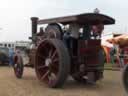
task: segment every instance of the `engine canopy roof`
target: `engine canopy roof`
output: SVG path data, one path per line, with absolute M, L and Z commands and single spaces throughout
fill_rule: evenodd
M 67 24 L 74 23 L 83 24 L 90 25 L 94 25 L 100 22 L 101 23 L 103 23 L 105 25 L 115 24 L 115 19 L 113 19 L 113 18 L 103 14 L 91 13 L 83 13 L 85 14 L 81 14 L 69 16 L 55 18 L 47 19 L 38 20 L 38 24 L 40 25 L 41 24 L 45 24 L 56 23 Z

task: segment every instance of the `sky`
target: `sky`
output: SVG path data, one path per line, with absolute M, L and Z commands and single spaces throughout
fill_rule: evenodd
M 4 41 L 27 40 L 29 39 L 27 38 L 31 36 L 31 24 L 30 17 L 36 16 L 42 19 L 56 17 L 69 15 L 83 13 L 89 12 L 93 12 L 94 9 L 97 8 L 99 9 L 101 13 L 111 16 L 116 19 L 116 23 L 115 25 L 107 26 L 105 27 L 104 34 L 113 33 L 113 32 L 116 33 L 127 33 L 128 31 L 128 22 L 127 24 L 128 18 L 128 11 L 127 13 L 128 7 L 128 0 L 0 0 L 0 41 Z M 111 36 L 107 36 L 104 38 L 108 37 L 109 38 Z

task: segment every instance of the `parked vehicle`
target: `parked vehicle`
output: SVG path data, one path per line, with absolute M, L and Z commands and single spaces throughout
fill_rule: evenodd
M 1 64 L 8 64 L 9 62 L 9 49 L 8 48 L 0 47 L 0 60 Z

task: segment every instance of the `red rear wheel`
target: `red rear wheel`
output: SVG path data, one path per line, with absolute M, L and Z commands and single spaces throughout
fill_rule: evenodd
M 70 68 L 70 64 L 69 55 L 67 49 L 64 44 L 60 40 L 54 39 L 49 39 L 45 40 L 38 46 L 36 54 L 35 64 L 35 68 L 37 76 L 41 81 L 47 84 L 51 87 L 57 88 L 55 87 L 61 87 L 64 83 L 64 82 L 67 78 Z

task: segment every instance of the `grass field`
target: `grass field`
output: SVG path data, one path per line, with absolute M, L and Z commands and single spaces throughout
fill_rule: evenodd
M 65 84 L 63 88 L 59 89 L 53 89 L 49 88 L 45 85 L 41 83 L 41 82 L 37 80 L 34 70 L 30 68 L 25 68 L 24 75 L 22 79 L 18 79 L 14 76 L 12 68 L 8 67 L 0 67 L 0 96 L 125 96 L 125 93 L 122 86 L 121 79 L 121 72 L 119 71 L 105 71 L 104 75 L 104 79 L 101 81 L 97 82 L 97 83 L 95 86 L 79 84 L 72 80 L 68 80 Z

